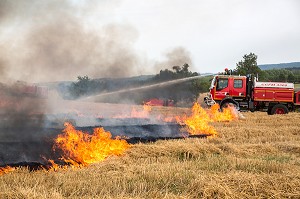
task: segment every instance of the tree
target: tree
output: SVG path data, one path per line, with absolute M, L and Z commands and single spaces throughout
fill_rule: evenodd
M 289 73 L 287 78 L 289 82 L 295 82 L 296 81 L 296 77 L 293 73 Z
M 174 66 L 173 65 L 172 70 L 167 69 L 163 70 L 161 70 L 159 74 L 158 74 L 153 78 L 157 81 L 165 81 L 174 79 L 178 79 L 182 78 L 195 76 L 199 75 L 198 73 L 189 71 L 189 66 L 186 62 L 182 67 L 178 66 Z
M 78 98 L 78 97 L 90 94 L 92 92 L 94 92 L 97 87 L 97 82 L 93 80 L 92 80 L 87 76 L 78 76 L 77 78 L 77 82 L 73 82 L 69 88 L 70 93 L 73 98 Z
M 167 98 L 171 99 L 175 101 L 175 103 L 185 102 L 187 106 L 189 104 L 186 102 L 193 102 L 198 96 L 201 91 L 207 91 L 209 86 L 206 85 L 210 82 L 205 82 L 193 80 L 188 81 L 160 88 L 156 88 L 151 92 L 147 92 L 145 99 L 148 99 L 153 97 L 160 98 Z M 153 78 L 153 82 L 162 82 L 172 80 L 185 78 L 190 77 L 196 76 L 200 75 L 196 72 L 189 71 L 190 67 L 189 64 L 186 63 L 181 66 L 173 66 L 171 70 L 169 69 L 161 70 L 159 74 L 155 75 Z
M 180 73 L 181 67 L 179 66 L 173 66 L 172 68 L 176 73 Z
M 255 53 L 249 53 L 251 54 L 246 54 L 243 56 L 243 60 L 237 63 L 237 67 L 236 68 L 235 73 L 239 75 L 245 75 L 249 74 L 256 75 L 256 74 L 260 75 L 262 71 L 261 70 L 257 65 L 257 55 L 253 54 Z
M 209 90 L 210 85 L 212 76 L 208 76 L 206 77 L 202 77 L 198 79 L 193 80 L 192 83 L 190 90 L 191 90 L 195 98 L 197 98 L 200 92 L 201 93 L 208 92 Z
M 284 73 L 280 73 L 278 77 L 278 81 L 282 82 L 286 82 L 286 75 Z

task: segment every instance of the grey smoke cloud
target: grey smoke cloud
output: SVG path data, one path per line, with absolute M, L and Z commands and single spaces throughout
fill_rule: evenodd
M 135 27 L 129 23 L 123 22 L 112 22 L 116 13 L 116 9 L 123 1 L 118 0 L 108 1 L 87 1 L 55 0 L 51 1 L 41 0 L 24 1 L 20 0 L 0 0 L 0 31 L 4 34 L 0 34 L 0 44 L 1 48 L 6 50 L 0 52 L 0 71 L 5 72 L 5 76 L 9 79 L 37 82 L 68 80 L 76 80 L 77 76 L 87 75 L 92 78 L 103 77 L 122 77 L 153 73 L 157 72 L 157 68 L 168 67 L 185 63 L 191 63 L 190 53 L 182 47 L 176 48 L 166 54 L 166 60 L 162 61 L 161 65 L 153 67 L 153 63 L 160 64 L 156 61 L 151 61 L 141 52 L 134 47 L 140 34 Z
M 1 53 L 1 57 L 5 56 L 6 61 L 5 65 L 0 63 L 0 71 L 7 69 L 8 76 L 13 79 L 19 79 L 27 81 L 41 81 L 74 80 L 79 75 L 87 75 L 93 77 L 99 77 L 112 76 L 117 77 L 128 76 L 137 74 L 139 62 L 139 58 L 133 46 L 138 34 L 134 27 L 127 24 L 108 24 L 101 27 L 88 27 L 88 21 L 83 16 L 95 1 L 91 1 L 88 5 L 81 7 L 75 5 L 70 1 L 20 1 L 16 0 L 14 1 L 1 1 L 0 6 L 0 12 L 1 18 L 0 23 L 0 27 L 3 31 L 8 25 L 17 24 L 13 27 L 13 31 L 6 34 L 1 43 L 9 53 Z
M 159 71 L 167 68 L 172 69 L 173 66 L 182 66 L 186 63 L 190 65 L 191 67 L 193 64 L 193 63 L 190 52 L 184 48 L 182 47 L 177 47 L 167 51 L 164 55 L 164 60 L 159 62 L 156 62 L 155 65 L 156 72 L 160 72 Z
M 127 35 L 136 34 L 132 27 L 125 25 L 109 25 L 102 28 L 97 34 L 93 32 L 85 31 L 80 23 L 71 18 L 67 18 L 59 21 L 55 21 L 37 28 L 29 34 L 25 45 L 30 47 L 30 54 L 24 58 L 24 66 L 23 71 L 26 71 L 30 76 L 33 72 L 38 73 L 41 79 L 52 79 L 56 80 L 71 79 L 79 75 L 86 75 L 94 77 L 112 76 L 117 77 L 129 75 L 134 73 L 138 59 L 134 52 L 130 43 L 135 38 L 125 38 Z

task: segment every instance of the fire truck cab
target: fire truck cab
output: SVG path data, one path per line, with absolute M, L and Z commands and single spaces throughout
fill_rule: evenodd
M 208 96 L 204 98 L 205 103 L 209 106 L 218 103 L 222 109 L 229 106 L 233 106 L 239 110 L 247 110 L 254 111 L 259 110 L 266 111 L 270 114 L 284 114 L 294 110 L 300 105 L 300 91 L 294 91 L 294 83 L 276 82 L 258 82 L 255 77 L 253 78 L 249 75 L 245 76 L 223 75 L 217 75 L 212 78 L 210 89 L 210 92 Z
M 236 100 L 243 99 L 245 98 L 247 92 L 246 87 L 246 77 L 244 76 L 227 76 L 223 75 L 225 76 L 215 76 L 212 81 L 210 89 L 210 93 L 211 93 L 214 100 L 220 102 L 225 100 L 228 98 Z

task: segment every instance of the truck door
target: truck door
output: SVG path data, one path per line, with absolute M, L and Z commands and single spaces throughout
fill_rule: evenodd
M 224 77 L 221 77 L 216 80 L 216 85 L 215 90 L 216 88 L 215 96 L 214 100 L 220 100 L 224 99 L 228 94 L 229 96 L 229 83 L 228 78 Z
M 231 78 L 229 82 L 229 89 L 230 87 L 229 95 L 233 97 L 245 97 L 246 95 L 246 78 L 240 77 L 236 78 Z

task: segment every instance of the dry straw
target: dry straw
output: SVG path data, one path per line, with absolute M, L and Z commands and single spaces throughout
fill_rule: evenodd
M 30 172 L 23 168 L 7 174 L 0 176 L 0 198 L 300 198 L 300 113 L 290 113 L 286 115 L 277 115 L 269 116 L 265 113 L 255 112 L 257 113 L 244 113 L 246 119 L 229 123 L 213 123 L 219 135 L 211 139 L 188 139 L 161 141 L 145 144 L 136 144 L 128 150 L 125 156 L 108 158 L 104 161 L 85 168 L 64 170 L 47 172 L 43 171 Z

